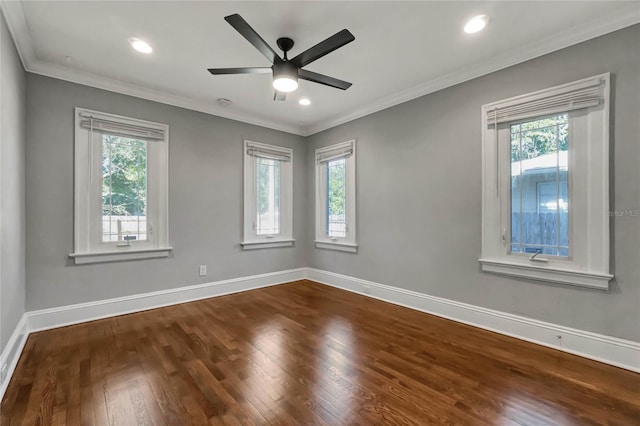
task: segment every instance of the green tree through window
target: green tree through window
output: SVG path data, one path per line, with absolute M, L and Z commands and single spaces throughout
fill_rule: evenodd
M 328 236 L 343 237 L 346 235 L 345 209 L 346 197 L 345 189 L 346 187 L 346 165 L 344 157 L 327 162 L 327 232 Z
M 146 235 L 147 185 L 147 146 L 145 141 L 105 134 L 102 140 L 102 193 L 103 241 L 110 241 L 119 240 L 122 234 L 136 235 L 128 239 L 144 239 Z M 140 218 L 145 221 L 141 223 Z
M 511 161 L 525 160 L 560 151 L 568 151 L 568 115 L 561 115 L 530 121 L 511 126 L 512 142 Z

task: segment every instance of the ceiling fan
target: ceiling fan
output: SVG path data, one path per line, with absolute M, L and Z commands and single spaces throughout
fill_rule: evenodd
M 341 31 L 301 53 L 292 59 L 288 59 L 287 54 L 295 44 L 291 38 L 285 37 L 277 39 L 277 45 L 284 53 L 284 58 L 280 57 L 238 13 L 223 18 L 274 65 L 268 67 L 220 68 L 212 68 L 207 70 L 213 75 L 238 74 L 265 73 L 273 73 L 273 85 L 275 89 L 274 100 L 281 101 L 286 100 L 286 93 L 296 90 L 298 86 L 298 79 L 305 80 L 344 90 L 348 89 L 353 84 L 335 78 L 303 69 L 303 67 L 356 39 L 346 28 Z

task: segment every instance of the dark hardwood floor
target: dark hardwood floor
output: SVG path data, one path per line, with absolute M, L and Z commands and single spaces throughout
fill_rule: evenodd
M 0 422 L 3 426 L 45 424 L 92 425 L 321 424 L 400 424 L 537 425 L 640 424 L 640 375 L 568 354 L 307 281 L 293 283 L 31 334 L 2 404 Z

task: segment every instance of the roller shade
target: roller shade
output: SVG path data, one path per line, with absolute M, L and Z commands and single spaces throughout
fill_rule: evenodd
M 317 152 L 316 157 L 317 163 L 322 163 L 330 161 L 335 159 L 342 158 L 346 158 L 352 155 L 354 150 L 353 141 L 352 141 L 333 147 L 332 149 L 324 150 Z
M 92 132 L 106 133 L 121 136 L 139 139 L 159 141 L 165 140 L 166 136 L 165 131 L 160 129 L 115 121 L 87 114 L 81 113 L 79 126 Z
M 495 107 L 489 106 L 486 111 L 488 125 L 492 126 L 501 123 L 560 113 L 596 106 L 604 102 L 604 82 L 600 77 L 578 81 L 559 87 L 551 93 L 547 91 L 538 95 L 528 96 L 524 99 L 515 98 L 509 101 L 501 103 Z
M 263 146 L 252 144 L 247 144 L 247 154 L 251 156 L 282 161 L 291 161 L 291 154 L 290 150 L 286 149 L 280 150 L 273 148 L 268 148 Z

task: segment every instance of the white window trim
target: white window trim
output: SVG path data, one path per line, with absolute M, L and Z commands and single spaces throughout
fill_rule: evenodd
M 326 249 L 340 251 L 353 253 L 357 253 L 358 248 L 358 244 L 352 244 L 337 242 L 332 241 L 330 242 L 315 240 L 315 247 L 321 249 Z
M 74 187 L 74 252 L 69 254 L 76 264 L 84 264 L 167 257 L 173 248 L 169 245 L 168 224 L 168 159 L 169 129 L 167 125 L 80 108 L 75 108 Z M 100 167 L 93 164 L 95 154 L 92 147 L 93 141 L 91 131 L 80 126 L 80 121 L 87 117 L 105 120 L 147 129 L 155 135 L 161 134 L 165 137 L 150 143 L 156 144 L 152 152 L 153 160 L 147 166 L 155 168 L 153 182 L 148 183 L 148 199 L 155 199 L 147 207 L 152 229 L 151 238 L 128 245 L 101 243 L 95 225 L 96 218 L 91 215 L 98 215 L 96 202 L 90 200 L 92 181 L 101 177 Z
M 614 277 L 609 273 L 610 251 L 609 218 L 609 154 L 610 74 L 607 73 L 482 106 L 482 174 L 483 178 L 482 209 L 482 255 L 479 260 L 483 271 L 504 275 L 605 290 L 609 290 L 609 281 Z M 566 93 L 577 87 L 596 84 L 601 88 L 602 97 L 599 105 L 589 106 L 588 115 L 577 111 L 572 112 L 573 102 L 564 109 L 560 107 L 545 111 L 542 114 L 570 113 L 569 188 L 583 187 L 581 193 L 590 193 L 576 201 L 575 191 L 570 194 L 570 243 L 574 249 L 569 259 L 539 256 L 543 261 L 531 260 L 531 256 L 509 253 L 510 231 L 509 210 L 510 179 L 501 179 L 505 174 L 509 176 L 509 159 L 504 150 L 508 147 L 505 143 L 500 125 L 497 135 L 490 120 L 492 112 L 516 104 L 522 104 L 554 95 Z M 583 174 L 579 182 L 572 177 L 576 170 L 576 155 L 571 148 L 574 115 L 585 132 L 579 140 L 588 142 L 580 162 Z M 572 214 L 577 202 L 581 204 L 581 215 Z
M 316 150 L 315 160 L 316 172 L 316 228 L 315 247 L 319 249 L 327 249 L 353 253 L 357 253 L 358 249 L 356 235 L 356 142 L 354 139 L 344 142 L 321 148 Z M 350 155 L 345 156 L 346 162 L 346 204 L 345 208 L 346 226 L 346 237 L 328 237 L 326 234 L 326 170 L 325 163 L 319 161 L 319 157 L 328 152 L 334 151 L 334 152 L 346 151 L 351 151 Z
M 269 248 L 290 247 L 294 245 L 293 230 L 293 150 L 289 148 L 244 140 L 243 147 L 244 178 L 243 180 L 244 196 L 243 239 L 240 244 L 243 250 L 265 249 Z M 268 152 L 279 153 L 289 157 L 290 161 L 282 161 L 280 165 L 280 221 L 280 235 L 257 235 L 255 228 L 257 209 L 255 189 L 255 157 L 249 154 L 251 146 Z

